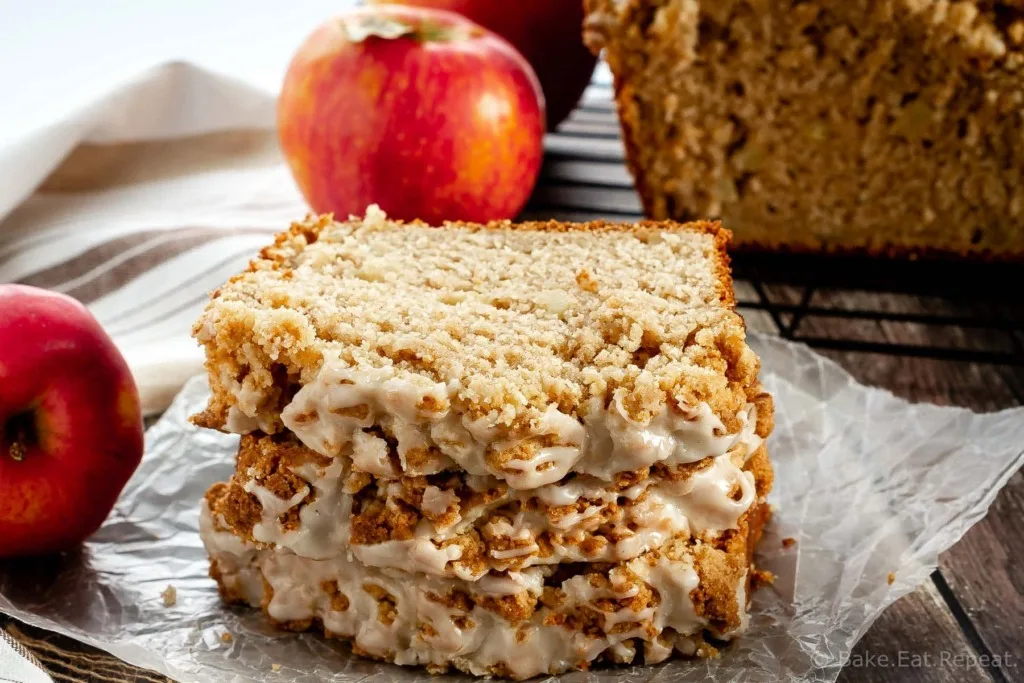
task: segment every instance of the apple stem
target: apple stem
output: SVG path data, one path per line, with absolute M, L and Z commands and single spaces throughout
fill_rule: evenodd
M 347 40 L 354 43 L 360 43 L 372 37 L 388 40 L 409 37 L 420 42 L 444 42 L 475 37 L 481 34 L 471 26 L 449 25 L 427 19 L 419 20 L 396 16 L 355 15 L 341 18 L 341 25 Z
M 9 447 L 9 454 L 13 460 L 20 462 L 23 461 L 25 454 L 25 448 L 21 441 L 16 441 Z
M 33 410 L 29 410 L 23 413 L 18 414 L 9 419 L 2 431 L 3 441 L 9 442 L 8 453 L 13 460 L 20 462 L 25 458 L 29 448 L 36 440 L 36 429 Z

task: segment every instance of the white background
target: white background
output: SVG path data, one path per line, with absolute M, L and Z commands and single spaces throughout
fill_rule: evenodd
M 152 67 L 169 62 L 186 61 L 233 77 L 276 94 L 292 53 L 314 26 L 356 0 L 0 0 L 0 148 L 34 130 L 45 128 L 108 93 L 114 87 Z

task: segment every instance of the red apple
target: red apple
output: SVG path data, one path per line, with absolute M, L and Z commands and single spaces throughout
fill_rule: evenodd
M 536 182 L 543 156 L 544 108 L 540 87 L 528 63 L 504 40 L 455 13 L 400 7 L 362 7 L 323 23 L 302 45 L 290 65 L 277 108 L 280 145 L 299 186 L 312 208 L 319 213 L 361 214 L 374 202 L 393 218 L 437 223 L 446 220 L 484 221 L 514 217 L 522 209 Z
M 518 0 L 502 2 L 495 0 L 372 0 L 377 4 L 398 4 L 447 10 L 456 12 L 505 38 L 525 56 L 538 75 L 546 99 L 548 128 L 552 130 L 567 117 L 575 107 L 591 79 L 597 59 L 583 43 L 582 32 L 584 13 L 583 0 Z
M 84 306 L 70 297 L 27 286 L 0 285 L 0 557 L 33 555 L 71 549 L 97 530 L 112 508 L 123 487 L 140 462 L 143 450 L 143 429 L 138 391 L 125 361 L 107 334 Z

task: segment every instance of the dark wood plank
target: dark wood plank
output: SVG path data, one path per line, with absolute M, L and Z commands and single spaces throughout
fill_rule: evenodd
M 632 188 L 632 180 L 625 168 L 619 163 L 588 162 L 569 159 L 565 160 L 546 159 L 542 171 L 542 182 L 576 183 L 580 184 L 624 188 Z
M 985 519 L 970 529 L 960 542 L 940 558 L 941 573 L 964 610 L 988 652 L 1007 661 L 1001 668 L 1007 680 L 1024 681 L 1024 573 L 1024 534 L 1020 531 L 1024 516 L 1024 472 L 1018 472 L 999 495 Z
M 779 325 L 783 335 L 789 337 L 789 332 L 800 317 L 793 312 L 801 308 L 800 304 L 809 296 L 808 292 L 811 291 L 808 287 L 800 286 L 773 284 L 768 284 L 758 281 L 754 281 L 764 303 L 766 304 Z M 785 310 L 779 309 L 779 305 L 786 306 Z
M 781 330 L 769 311 L 763 308 L 752 308 L 744 303 L 759 304 L 763 302 L 755 286 L 751 282 L 739 280 L 734 283 L 735 294 L 738 302 L 738 310 L 744 319 L 748 330 L 771 334 L 779 334 Z
M 640 212 L 640 200 L 632 189 L 609 187 L 599 187 L 571 185 L 558 185 L 550 183 L 538 187 L 530 201 L 529 210 L 540 213 L 543 209 L 594 210 L 606 213 L 621 214 L 620 219 L 634 220 Z
M 1013 391 L 1018 401 L 1024 405 L 1024 368 L 1008 368 L 1003 375 L 1008 387 Z M 1024 345 L 1024 332 L 1018 335 L 1021 340 L 1021 344 Z M 1024 355 L 1023 351 L 1020 355 Z
M 739 250 L 733 257 L 735 273 L 741 277 L 749 277 L 763 282 L 848 290 L 868 290 L 886 294 L 895 292 L 935 296 L 972 305 L 981 302 L 1000 302 L 1021 311 L 1019 288 L 1006 285 L 1020 281 L 1020 265 L 1015 263 L 987 263 L 980 260 L 952 261 L 947 259 L 929 258 L 914 261 L 858 256 L 822 256 L 811 254 L 774 254 Z
M 903 357 L 874 353 L 817 349 L 820 353 L 836 361 L 862 383 L 885 388 L 902 397 L 915 402 L 930 402 L 940 405 L 968 407 L 977 411 L 993 411 L 1018 405 L 1019 401 L 1005 380 L 1006 372 L 999 367 L 977 363 L 951 362 L 927 358 Z
M 879 314 L 877 319 L 856 319 L 810 315 L 802 316 L 794 331 L 796 339 L 809 338 L 860 341 L 892 345 L 973 349 L 983 353 L 987 351 L 1015 352 L 1008 331 L 982 327 L 959 327 L 926 325 L 886 320 L 887 315 L 912 314 L 974 316 L 979 320 L 988 320 L 991 313 L 982 308 L 966 309 L 959 305 L 932 297 L 859 291 L 815 290 L 808 301 L 808 305 L 835 310 L 873 311 Z M 911 357 L 873 352 L 841 351 L 822 349 L 822 353 L 837 361 L 860 381 L 866 384 L 884 387 L 909 400 L 968 407 L 980 411 L 992 411 L 1021 404 L 1020 398 L 1008 378 L 1022 370 L 985 363 L 952 362 L 936 358 Z M 796 305 L 800 300 L 804 288 L 767 284 L 764 289 L 768 302 Z
M 1009 322 L 996 313 L 979 306 L 969 307 L 935 297 L 898 294 L 881 294 L 859 291 L 817 290 L 809 302 L 811 306 L 828 310 L 872 312 L 873 318 L 830 318 L 823 316 L 823 324 L 832 336 L 861 341 L 1012 353 L 1016 352 L 1013 329 L 998 329 L 997 326 L 1006 326 Z M 970 325 L 953 325 L 946 323 L 949 318 L 971 323 Z M 912 313 L 919 320 L 909 321 L 898 317 Z M 920 322 L 929 318 L 936 322 Z
M 973 649 L 949 611 L 948 607 L 931 582 L 927 582 L 888 608 L 857 645 L 839 678 L 839 683 L 910 683 L 919 681 L 925 683 L 968 683 L 994 680 L 979 663 Z

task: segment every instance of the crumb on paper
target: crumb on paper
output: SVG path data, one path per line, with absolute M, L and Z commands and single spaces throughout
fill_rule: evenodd
M 770 571 L 754 567 L 752 569 L 753 573 L 751 577 L 751 582 L 752 590 L 757 590 L 765 586 L 769 586 L 773 584 L 776 578 L 774 574 Z
M 896 579 L 896 575 L 893 571 L 888 574 L 887 581 L 888 585 L 892 585 L 895 581 Z
M 276 672 L 280 671 L 282 667 L 281 664 L 275 663 L 274 662 L 271 666 L 272 671 Z
M 782 546 L 784 549 L 788 549 L 796 544 L 796 539 L 791 537 L 787 537 L 782 539 Z
M 172 585 L 168 585 L 161 595 L 164 607 L 171 607 L 177 604 L 177 593 L 176 588 Z
M 221 640 L 226 643 L 230 643 L 233 641 L 233 637 L 231 633 L 226 631 L 221 635 Z

